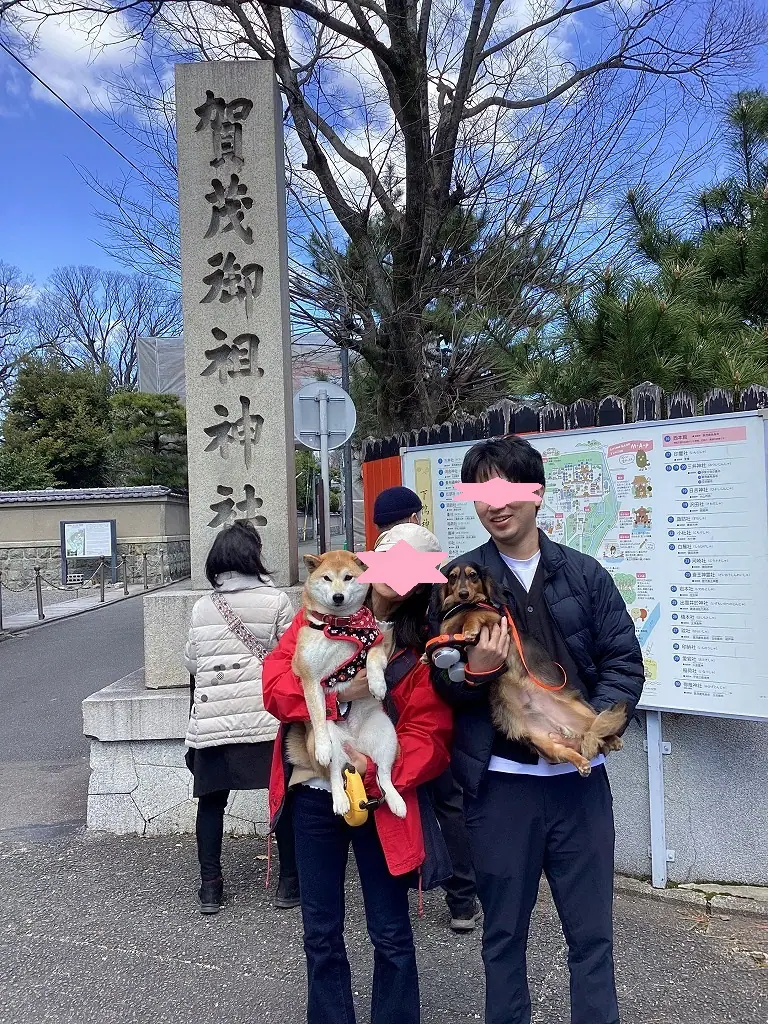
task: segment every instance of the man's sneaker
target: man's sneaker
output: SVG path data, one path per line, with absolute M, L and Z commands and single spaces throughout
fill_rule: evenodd
M 482 911 L 476 902 L 470 909 L 451 915 L 450 928 L 455 932 L 470 932 L 474 930 L 478 921 L 482 916 Z
M 220 878 L 212 881 L 203 881 L 198 893 L 198 897 L 200 905 L 200 912 L 203 914 L 215 914 L 220 911 L 223 900 L 223 879 Z
M 281 878 L 279 881 L 276 896 L 274 900 L 274 906 L 279 909 L 291 909 L 300 905 L 299 887 L 297 879 L 286 880 Z

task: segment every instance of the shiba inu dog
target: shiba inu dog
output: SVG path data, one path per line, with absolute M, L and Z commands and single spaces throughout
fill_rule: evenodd
M 388 807 L 398 818 L 406 815 L 406 804 L 391 782 L 391 769 L 397 753 L 397 740 L 394 726 L 382 707 L 387 688 L 384 674 L 391 649 L 390 635 L 382 632 L 372 612 L 364 604 L 370 588 L 357 580 L 366 568 L 350 551 L 332 551 L 320 556 L 306 555 L 304 559 L 310 574 L 304 587 L 303 604 L 307 624 L 299 630 L 292 668 L 301 680 L 310 717 L 305 736 L 305 752 L 296 750 L 297 732 L 293 729 L 288 742 L 288 755 L 294 764 L 318 766 L 318 773 L 330 779 L 334 813 L 344 816 L 351 808 L 344 786 L 343 772 L 348 760 L 343 747 L 347 743 L 367 756 L 376 764 L 378 782 Z M 350 702 L 345 717 L 335 722 L 326 719 L 326 692 L 336 692 L 343 703 L 344 692 L 361 669 L 366 669 L 370 696 Z

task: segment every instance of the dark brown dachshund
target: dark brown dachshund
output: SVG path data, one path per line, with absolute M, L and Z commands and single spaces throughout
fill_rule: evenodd
M 584 700 L 579 692 L 565 681 L 565 672 L 551 660 L 542 647 L 529 637 L 521 638 L 513 621 L 508 619 L 512 636 L 506 672 L 490 685 L 490 702 L 493 724 L 510 739 L 524 742 L 551 763 L 571 762 L 585 778 L 591 771 L 590 761 L 598 754 L 620 749 L 623 744 L 618 734 L 627 721 L 626 704 L 618 704 L 598 714 Z M 483 627 L 491 628 L 502 619 L 495 582 L 487 571 L 474 563 L 462 562 L 453 566 L 448 575 L 448 582 L 440 588 L 441 634 L 463 635 L 466 641 L 476 642 Z

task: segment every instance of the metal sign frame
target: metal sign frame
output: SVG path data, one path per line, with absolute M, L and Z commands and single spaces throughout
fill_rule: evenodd
M 62 584 L 66 585 L 68 573 L 68 565 L 69 561 L 110 558 L 111 580 L 113 584 L 117 582 L 117 540 L 116 519 L 108 520 L 78 520 L 60 521 L 60 543 Z M 71 526 L 81 526 L 85 529 L 95 525 L 108 525 L 110 529 L 110 553 L 106 555 L 68 555 L 66 545 L 66 527 Z

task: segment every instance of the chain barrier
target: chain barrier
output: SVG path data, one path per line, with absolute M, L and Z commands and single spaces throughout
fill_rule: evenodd
M 103 558 L 97 569 L 88 579 L 73 586 L 67 586 L 53 581 L 43 574 L 39 567 L 34 568 L 34 577 L 26 584 L 12 586 L 5 582 L 3 571 L 0 569 L 0 631 L 3 631 L 3 593 L 20 594 L 36 591 L 37 619 L 42 622 L 46 617 L 44 611 L 43 584 L 55 591 L 72 594 L 75 600 L 79 599 L 81 590 L 90 591 L 97 585 L 100 590 L 100 602 L 105 603 L 106 578 L 106 565 Z M 144 591 L 158 589 L 189 577 L 189 570 L 185 570 L 179 575 L 175 575 L 166 565 L 164 555 L 161 551 L 158 559 L 151 561 L 147 552 L 132 556 L 122 555 L 117 567 L 121 571 L 122 579 L 109 584 L 114 587 L 121 587 L 125 596 L 130 596 L 129 584 L 142 584 Z M 137 570 L 137 560 L 141 558 L 141 567 Z

